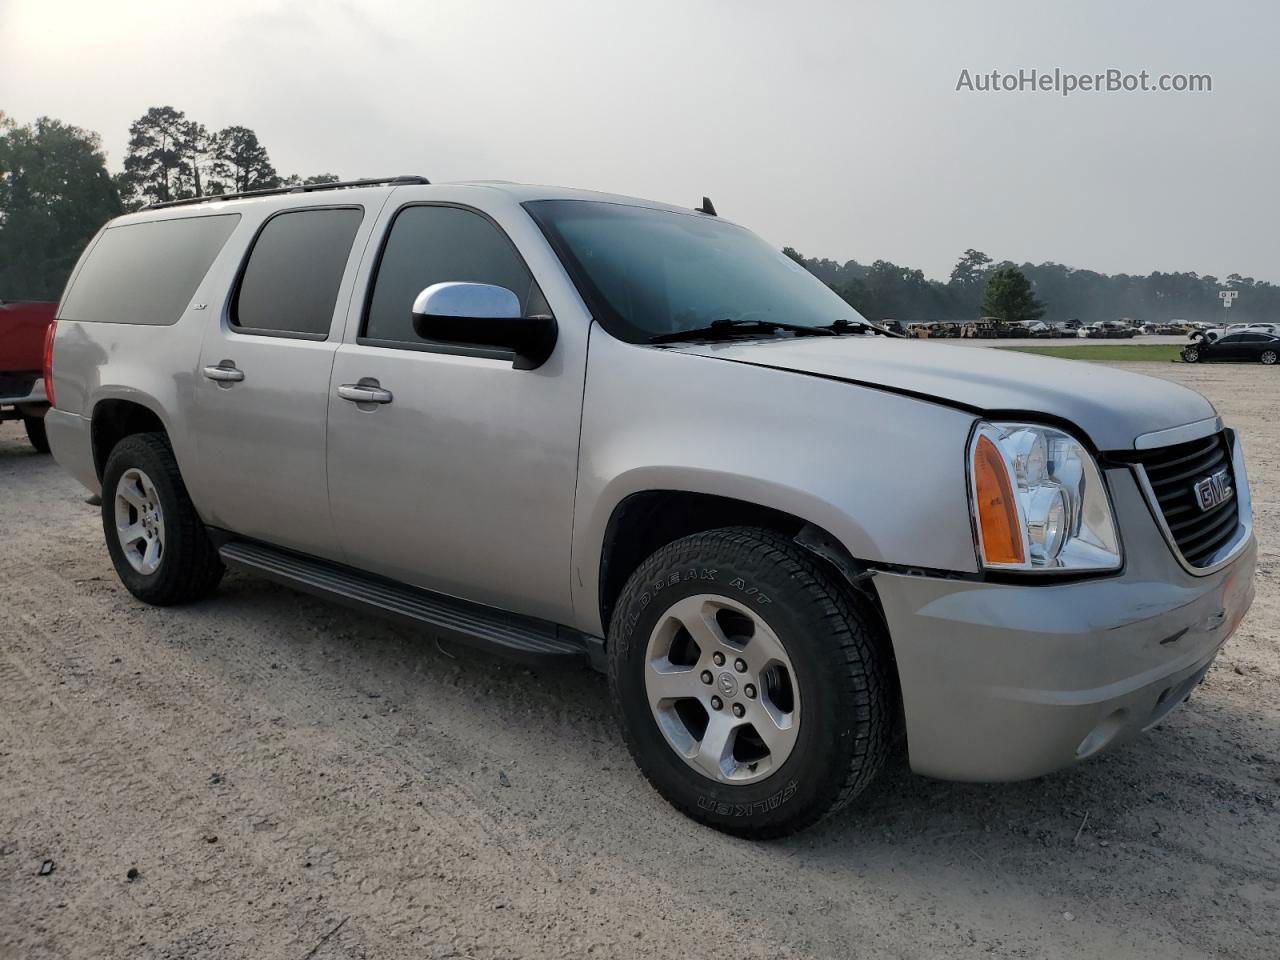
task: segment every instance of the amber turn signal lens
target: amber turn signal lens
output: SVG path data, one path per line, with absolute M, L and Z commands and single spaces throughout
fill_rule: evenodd
M 991 564 L 1024 564 L 1025 558 L 1013 488 L 1004 459 L 996 445 L 988 436 L 980 435 L 975 446 L 973 468 L 977 509 L 985 563 Z

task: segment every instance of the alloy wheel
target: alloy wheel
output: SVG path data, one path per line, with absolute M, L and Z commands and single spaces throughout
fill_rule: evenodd
M 130 468 L 122 474 L 116 486 L 114 508 L 116 531 L 125 557 L 134 570 L 144 575 L 156 573 L 163 559 L 164 543 L 164 519 L 158 491 L 146 473 L 136 468 Z
M 669 746 L 689 765 L 713 781 L 740 784 L 763 779 L 782 766 L 795 746 L 800 720 L 800 696 L 791 661 L 781 640 L 757 613 L 745 606 L 721 596 L 702 594 L 679 600 L 660 617 L 648 641 L 644 665 L 645 688 L 652 714 Z

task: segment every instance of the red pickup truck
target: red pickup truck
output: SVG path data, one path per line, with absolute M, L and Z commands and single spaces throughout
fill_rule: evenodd
M 43 417 L 50 401 L 46 390 L 45 360 L 57 304 L 52 302 L 0 300 L 0 420 L 23 419 L 29 441 L 41 453 L 49 452 Z

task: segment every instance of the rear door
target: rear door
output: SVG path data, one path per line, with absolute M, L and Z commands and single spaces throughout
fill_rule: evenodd
M 1262 353 L 1265 344 L 1273 338 L 1262 332 L 1247 332 L 1239 335 L 1238 355 L 1236 359 L 1243 361 L 1257 361 Z
M 358 205 L 305 206 L 276 212 L 265 221 L 251 245 L 222 316 L 205 333 L 193 391 L 193 431 L 196 435 L 207 522 L 243 536 L 326 557 L 336 556 L 325 474 L 325 427 L 330 373 L 352 284 L 351 271 L 359 256 L 366 211 Z

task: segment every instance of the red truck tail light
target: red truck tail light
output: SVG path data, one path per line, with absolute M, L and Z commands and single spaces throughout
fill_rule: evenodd
M 43 367 L 42 371 L 45 393 L 51 407 L 55 405 L 53 382 L 53 353 L 56 330 L 56 320 L 49 322 L 45 335 L 43 351 Z

